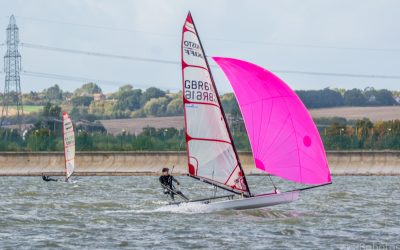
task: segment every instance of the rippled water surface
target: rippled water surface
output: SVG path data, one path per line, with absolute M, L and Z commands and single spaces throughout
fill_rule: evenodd
M 69 248 L 81 249 L 158 248 L 172 249 L 183 248 L 226 249 L 335 249 L 400 249 L 400 177 L 387 177 L 335 177 L 333 185 L 303 192 L 301 200 L 290 204 L 276 206 L 264 209 L 241 211 L 209 211 L 205 205 L 189 205 L 178 207 L 168 207 L 166 197 L 160 193 L 157 177 L 75 177 L 76 183 L 43 182 L 40 177 L 0 177 L 0 249 L 40 249 Z M 213 189 L 188 177 L 177 177 L 182 183 L 181 191 L 194 198 L 212 196 Z M 257 192 L 268 192 L 271 188 L 267 178 L 250 176 L 249 181 Z M 282 189 L 292 188 L 284 183 L 278 183 Z

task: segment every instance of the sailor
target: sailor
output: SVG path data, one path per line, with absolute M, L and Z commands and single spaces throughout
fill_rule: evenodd
M 42 179 L 47 182 L 50 181 L 59 181 L 56 179 L 50 178 L 50 176 L 48 176 L 42 175 Z
M 174 196 L 175 194 L 179 195 L 186 200 L 188 200 L 188 198 L 182 194 L 183 193 L 177 190 L 176 190 L 173 184 L 174 181 L 177 185 L 180 185 L 179 181 L 175 179 L 172 175 L 169 174 L 169 169 L 167 168 L 163 168 L 162 170 L 162 174 L 159 178 L 159 181 L 164 189 L 164 194 L 169 194 L 172 200 L 174 201 Z

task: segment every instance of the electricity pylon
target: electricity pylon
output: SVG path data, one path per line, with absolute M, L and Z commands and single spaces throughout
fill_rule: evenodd
M 11 15 L 6 31 L 7 37 L 7 51 L 4 58 L 5 86 L 3 96 L 3 103 L 1 117 L 0 127 L 4 126 L 4 121 L 9 115 L 9 107 L 12 106 L 16 108 L 17 123 L 18 123 L 20 133 L 23 116 L 23 109 L 21 89 L 20 80 L 21 60 L 21 56 L 18 50 L 19 40 L 19 32 L 14 15 Z

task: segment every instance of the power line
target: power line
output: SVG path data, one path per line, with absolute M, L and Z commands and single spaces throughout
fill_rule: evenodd
M 400 75 L 382 75 L 362 74 L 353 74 L 347 73 L 319 72 L 302 71 L 290 70 L 271 70 L 276 73 L 291 74 L 313 75 L 318 76 L 329 76 L 340 77 L 359 78 L 370 78 L 389 79 L 400 79 Z
M 56 74 L 39 72 L 29 71 L 24 70 L 21 72 L 23 75 L 35 77 L 44 78 L 54 79 L 71 81 L 88 82 L 93 82 L 111 85 L 117 85 L 121 86 L 123 85 L 122 81 L 101 80 L 99 79 L 88 78 L 77 76 L 71 76 Z
M 71 76 L 58 74 L 46 73 L 42 72 L 28 71 L 25 70 L 21 72 L 22 75 L 41 78 L 53 79 L 69 81 L 80 82 L 94 82 L 100 85 L 122 86 L 130 83 L 127 81 L 119 81 L 105 80 L 89 78 L 77 76 Z M 151 86 L 146 85 L 142 85 L 132 84 L 133 86 L 141 88 L 147 88 Z M 174 90 L 179 90 L 176 88 L 169 88 L 167 89 Z M 164 88 L 166 87 L 161 87 Z
M 321 49 L 344 50 L 372 51 L 393 52 L 400 52 L 399 48 L 392 49 L 384 48 L 353 47 L 347 47 L 326 45 L 308 44 L 290 43 L 272 42 L 268 41 L 246 40 L 241 40 L 233 39 L 205 37 L 204 39 L 210 41 L 214 41 L 234 43 L 238 43 L 257 44 L 269 46 L 288 47 L 295 47 L 315 49 Z M 135 33 L 141 33 L 156 36 L 179 38 L 180 36 L 169 34 L 157 32 L 152 32 L 141 30 L 125 28 L 87 24 L 68 22 L 53 20 L 30 17 L 17 16 L 19 18 L 34 21 L 40 22 L 51 23 L 81 27 L 107 30 L 116 31 L 130 32 Z
M 288 43 L 269 42 L 263 41 L 259 41 L 235 40 L 219 38 L 210 38 L 205 40 L 211 40 L 223 42 L 236 43 L 241 43 L 256 44 L 269 46 L 286 47 L 311 48 L 309 49 L 322 49 L 341 50 L 345 50 L 366 51 L 371 51 L 392 52 L 400 52 L 400 49 L 394 49 L 378 48 L 356 47 L 348 47 L 334 46 L 322 45 L 310 44 Z
M 140 57 L 128 56 L 111 54 L 95 52 L 90 51 L 78 50 L 72 49 L 60 48 L 49 46 L 35 44 L 27 43 L 21 43 L 22 47 L 35 49 L 52 51 L 69 53 L 76 54 L 88 55 L 89 56 L 104 57 L 117 59 L 130 60 L 136 61 L 151 62 L 169 64 L 180 64 L 179 62 L 170 60 L 155 59 Z
M 41 22 L 59 24 L 64 25 L 68 25 L 86 28 L 103 29 L 103 30 L 120 31 L 134 33 L 140 33 L 152 35 L 156 36 L 173 37 L 180 37 L 178 36 L 169 34 L 161 33 L 150 32 L 141 30 L 126 28 L 117 27 L 105 26 L 86 24 L 78 23 L 68 22 L 53 20 L 39 18 L 27 17 L 17 16 L 18 18 L 28 20 Z
M 181 63 L 177 61 L 157 59 L 138 57 L 119 55 L 103 53 L 95 52 L 91 51 L 77 50 L 72 49 L 60 48 L 50 46 L 42 45 L 27 43 L 22 43 L 21 46 L 28 48 L 66 53 L 79 54 L 90 56 L 103 57 L 118 59 L 128 60 L 149 62 L 156 63 L 161 63 L 178 65 Z M 270 70 L 275 73 L 292 74 L 310 75 L 317 76 L 328 76 L 339 77 L 362 78 L 368 78 L 391 79 L 400 79 L 400 76 L 396 75 L 391 75 L 357 74 L 348 73 L 326 72 L 303 71 L 293 70 L 282 70 L 279 69 L 275 70 Z M 218 67 L 215 65 L 209 65 L 212 67 Z

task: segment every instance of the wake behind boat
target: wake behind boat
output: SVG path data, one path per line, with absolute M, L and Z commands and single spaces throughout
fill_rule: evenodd
M 317 185 L 296 190 L 255 195 L 250 190 L 231 135 L 225 115 L 207 59 L 190 12 L 183 27 L 182 38 L 182 61 L 183 97 L 188 163 L 188 175 L 193 178 L 216 187 L 233 193 L 232 195 L 213 197 L 198 200 L 184 201 L 184 203 L 191 202 L 202 203 L 217 209 L 252 209 L 292 202 L 299 199 L 302 190 L 324 185 L 331 183 L 330 173 L 324 148 L 317 129 L 304 105 L 293 91 L 281 80 L 270 72 L 256 65 L 236 59 L 216 57 L 214 59 L 226 75 L 233 88 L 242 113 L 252 150 L 256 167 L 263 171 L 297 183 Z M 178 202 L 173 204 L 182 204 Z

